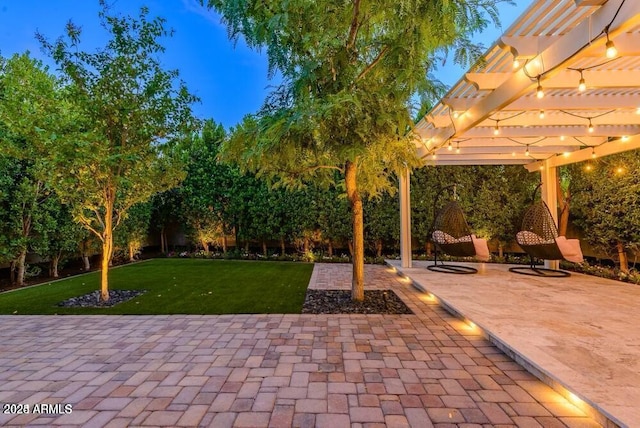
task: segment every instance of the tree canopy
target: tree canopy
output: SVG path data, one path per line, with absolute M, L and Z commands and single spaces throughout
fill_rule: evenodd
M 126 217 L 128 210 L 137 203 L 146 201 L 155 193 L 175 186 L 183 176 L 171 151 L 174 142 L 195 129 L 190 106 L 196 99 L 179 79 L 177 70 L 164 70 L 159 58 L 164 49 L 159 39 L 172 35 L 161 18 L 149 18 L 148 8 L 142 7 L 138 18 L 111 15 L 105 1 L 101 1 L 102 9 L 99 15 L 103 26 L 111 36 L 105 47 L 93 53 L 81 50 L 81 28 L 69 21 L 65 35 L 52 44 L 41 34 L 36 35 L 43 48 L 59 66 L 67 84 L 65 94 L 71 107 L 67 113 L 67 128 L 59 133 L 50 133 L 47 161 L 48 180 L 63 201 L 70 205 L 74 218 L 99 238 L 102 244 L 102 300 L 108 300 L 108 266 L 113 254 L 113 231 Z
M 376 195 L 390 188 L 389 175 L 419 164 L 410 130 L 412 124 L 411 100 L 438 96 L 441 86 L 430 74 L 438 57 L 453 48 L 457 62 L 470 63 L 481 50 L 468 38 L 473 32 L 486 26 L 490 19 L 497 21 L 496 0 L 397 1 L 393 0 L 336 2 L 328 0 L 312 2 L 293 2 L 281 0 L 250 0 L 244 2 L 209 0 L 207 4 L 221 13 L 232 39 L 244 38 L 250 47 L 266 48 L 271 72 L 281 74 L 284 82 L 272 92 L 259 113 L 246 119 L 233 135 L 225 148 L 227 155 L 248 169 L 288 185 L 300 185 L 305 179 L 332 182 L 336 170 L 341 172 L 352 215 L 354 250 L 352 297 L 357 300 L 364 299 L 364 245 L 362 195 Z

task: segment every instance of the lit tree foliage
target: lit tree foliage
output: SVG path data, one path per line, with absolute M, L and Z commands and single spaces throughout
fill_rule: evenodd
M 628 273 L 629 269 L 627 257 L 627 251 L 632 249 L 637 250 L 640 245 L 640 213 L 640 177 L 637 173 L 640 169 L 640 153 L 638 150 L 605 157 L 594 163 L 587 163 L 592 168 L 585 170 L 585 163 L 572 165 L 568 168 L 571 175 L 572 199 L 572 212 L 575 216 L 574 222 L 585 231 L 584 236 L 589 243 L 598 249 L 618 259 L 621 271 Z
M 155 193 L 175 186 L 183 176 L 170 152 L 171 143 L 193 129 L 190 105 L 195 101 L 182 82 L 177 82 L 178 72 L 163 70 L 158 56 L 165 50 L 158 40 L 171 34 L 164 26 L 165 20 L 158 18 L 148 19 L 148 8 L 142 8 L 138 18 L 110 15 L 105 1 L 101 1 L 102 9 L 99 15 L 103 26 L 111 36 L 105 47 L 93 53 L 83 51 L 80 44 L 81 28 L 70 22 L 67 26 L 65 36 L 51 44 L 41 33 L 37 36 L 43 48 L 57 63 L 69 85 L 67 95 L 74 108 L 68 123 L 72 128 L 61 134 L 51 136 L 48 160 L 49 181 L 64 202 L 70 205 L 75 219 L 97 236 L 102 245 L 101 299 L 108 300 L 108 267 L 114 251 L 113 232 L 133 205 L 147 200 Z
M 27 251 L 32 250 L 34 227 L 45 221 L 47 216 L 44 206 L 52 192 L 44 177 L 48 165 L 44 156 L 46 152 L 44 129 L 54 130 L 59 128 L 59 123 L 63 121 L 61 113 L 64 109 L 64 102 L 60 98 L 60 88 L 59 83 L 40 62 L 33 59 L 27 54 L 15 55 L 9 59 L 0 58 L 0 158 L 0 174 L 4 181 L 0 195 L 0 216 L 2 220 L 2 234 L 4 258 L 9 259 L 17 271 L 15 280 L 19 286 L 24 283 Z
M 435 87 L 427 76 L 432 69 L 435 57 L 453 47 L 457 61 L 466 63 L 475 58 L 480 51 L 466 36 L 488 24 L 487 15 L 497 21 L 496 0 L 425 0 L 421 1 L 395 0 L 338 2 L 327 0 L 311 2 L 295 2 L 280 0 L 251 0 L 245 1 L 209 0 L 207 4 L 221 13 L 233 39 L 244 38 L 251 47 L 266 47 L 271 71 L 281 73 L 284 83 L 274 91 L 256 116 L 248 119 L 236 131 L 226 147 L 227 155 L 245 168 L 279 180 L 284 185 L 296 186 L 305 180 L 332 181 L 336 170 L 340 172 L 351 209 L 354 241 L 352 296 L 355 301 L 364 299 L 364 241 L 362 196 L 379 194 L 389 188 L 389 175 L 418 164 L 412 139 L 407 131 L 413 126 L 409 104 L 417 95 L 424 97 L 433 96 Z

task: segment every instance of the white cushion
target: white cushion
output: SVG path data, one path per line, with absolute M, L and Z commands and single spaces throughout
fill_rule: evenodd
M 564 259 L 576 263 L 581 263 L 584 261 L 582 252 L 580 247 L 580 243 L 578 239 L 568 239 L 563 236 L 558 236 L 556 239 L 556 243 Z
M 490 258 L 490 253 L 488 247 L 487 240 L 482 238 L 476 238 L 475 235 L 471 235 L 472 240 L 476 254 L 475 256 L 477 260 L 484 261 L 488 261 Z

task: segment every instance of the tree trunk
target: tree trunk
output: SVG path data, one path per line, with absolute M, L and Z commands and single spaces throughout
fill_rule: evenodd
M 559 213 L 558 220 L 558 234 L 561 236 L 566 236 L 568 226 L 570 203 L 570 196 L 569 189 L 567 189 L 566 194 L 563 194 L 560 183 L 560 180 L 558 176 L 557 185 L 557 197 Z
M 90 260 L 88 256 L 89 255 L 83 254 L 82 257 L 84 268 L 85 271 L 89 271 L 91 269 Z
M 104 229 L 102 236 L 102 250 L 101 273 L 101 299 L 104 303 L 109 300 L 109 296 L 108 273 L 113 253 L 113 209 L 115 196 L 115 192 L 110 189 L 108 191 L 111 197 L 107 200 L 105 208 Z
M 348 240 L 348 248 L 350 256 L 353 258 L 354 252 L 353 240 Z
M 247 241 L 249 240 L 245 241 L 245 253 L 247 253 L 248 255 L 249 251 L 249 241 Z
M 263 254 L 266 258 L 267 256 L 267 246 L 266 241 L 263 240 L 262 243 Z
M 128 246 L 129 257 L 129 261 L 131 262 L 135 261 L 135 246 L 133 243 L 129 243 Z
M 353 267 L 352 290 L 352 300 L 357 301 L 364 301 L 364 244 L 363 209 L 362 202 L 357 185 L 357 165 L 353 162 L 347 161 L 345 167 L 345 182 L 347 194 L 352 213 L 353 237 L 353 256 L 352 263 Z
M 61 258 L 61 251 L 59 251 L 59 252 L 51 257 L 49 271 L 49 276 L 54 278 L 58 278 L 59 274 L 58 269 L 59 261 Z
M 15 259 L 10 261 L 10 282 L 11 284 L 15 284 L 16 280 L 16 261 Z
M 17 272 L 16 283 L 19 286 L 25 285 L 24 284 L 26 265 L 26 259 L 27 251 L 26 247 L 22 249 L 16 261 Z
M 425 245 L 425 248 L 426 256 L 430 256 L 432 252 L 432 245 L 431 241 L 427 241 Z
M 307 237 L 305 237 L 303 243 L 303 251 L 305 254 L 309 252 L 309 238 Z
M 227 252 L 228 241 L 227 240 L 227 235 L 225 234 L 223 234 L 222 240 L 222 244 L 223 254 L 226 254 Z
M 629 272 L 628 260 L 626 252 L 624 248 L 624 244 L 622 242 L 618 242 L 617 244 L 617 248 L 619 259 L 620 270 L 624 273 L 628 274 Z
M 500 242 L 498 242 L 498 254 L 499 258 L 502 258 L 504 253 L 504 247 L 502 243 Z
M 201 242 L 201 244 L 205 253 L 208 254 L 209 252 L 209 244 L 206 240 L 202 239 Z
M 332 240 L 329 240 L 328 243 L 328 255 L 329 257 L 333 257 L 333 245 Z
M 167 251 L 165 237 L 165 229 L 163 225 L 160 231 L 160 236 L 161 252 L 162 254 L 166 254 Z
M 285 241 L 283 237 L 280 238 L 281 254 L 283 256 L 285 256 L 286 248 Z
M 376 255 L 377 257 L 381 257 L 382 256 L 383 244 L 382 240 L 380 239 L 376 241 Z

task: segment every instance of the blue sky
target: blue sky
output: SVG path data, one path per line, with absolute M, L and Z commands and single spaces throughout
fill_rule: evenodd
M 196 0 L 110 0 L 115 12 L 136 16 L 141 6 L 149 6 L 151 16 L 160 16 L 167 19 L 167 25 L 175 30 L 174 36 L 164 41 L 166 52 L 163 58 L 163 63 L 167 69 L 179 69 L 180 75 L 191 91 L 201 98 L 201 103 L 194 106 L 195 115 L 202 118 L 212 118 L 228 128 L 239 123 L 244 115 L 258 111 L 273 82 L 268 81 L 266 55 L 250 50 L 241 41 L 235 45 L 228 40 L 226 29 L 215 14 L 199 6 Z M 33 57 L 43 60 L 46 64 L 53 65 L 42 53 L 34 35 L 37 30 L 53 41 L 63 34 L 65 25 L 70 19 L 83 29 L 83 47 L 92 52 L 96 47 L 103 46 L 107 36 L 98 23 L 98 0 L 0 0 L 0 55 L 6 57 L 29 50 Z M 516 0 L 517 6 L 503 5 L 500 9 L 503 29 L 508 28 L 512 21 L 530 4 L 530 0 Z M 435 74 L 444 83 L 452 85 L 461 77 L 463 70 L 448 64 Z M 502 33 L 501 29 L 490 28 L 477 38 L 488 47 Z

